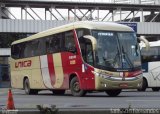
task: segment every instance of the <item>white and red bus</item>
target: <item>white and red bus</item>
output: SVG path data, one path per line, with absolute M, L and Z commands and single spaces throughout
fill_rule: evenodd
M 146 50 L 145 48 L 145 44 L 141 43 L 140 42 L 141 54 L 142 63 L 143 75 L 143 81 L 142 88 L 138 89 L 140 91 L 144 91 L 148 88 L 152 88 L 153 91 L 159 91 L 160 89 L 160 41 L 151 41 L 153 42 L 149 42 L 150 47 L 149 50 Z
M 64 94 L 66 90 L 70 89 L 73 96 L 81 96 L 85 95 L 88 91 L 104 91 L 110 96 L 115 96 L 119 95 L 122 89 L 137 89 L 141 87 L 142 83 L 142 79 L 141 58 L 140 51 L 138 46 L 136 34 L 131 28 L 124 25 L 114 23 L 82 21 L 83 22 L 77 22 L 50 29 L 17 41 L 13 42 L 11 48 L 11 84 L 13 88 L 17 88 L 24 89 L 27 94 L 37 94 L 38 91 L 47 89 L 53 91 L 54 94 Z

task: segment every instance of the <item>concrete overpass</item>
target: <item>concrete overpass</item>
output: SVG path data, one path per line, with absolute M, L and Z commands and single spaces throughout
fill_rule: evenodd
M 0 22 L 0 32 L 11 33 L 35 33 L 40 32 L 44 30 L 52 28 L 69 23 L 74 22 L 72 21 L 66 21 L 62 20 L 58 21 L 54 20 L 17 20 L 5 19 L 1 19 Z M 160 23 L 154 22 L 151 23 L 147 22 L 123 22 L 125 25 L 125 23 L 132 24 L 137 24 L 135 25 L 137 29 L 137 34 L 142 35 L 160 35 Z

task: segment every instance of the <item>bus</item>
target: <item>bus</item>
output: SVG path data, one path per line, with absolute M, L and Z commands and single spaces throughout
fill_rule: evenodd
M 144 72 L 143 75 L 143 81 L 142 88 L 138 89 L 138 91 L 145 91 L 147 87 L 148 88 L 152 88 L 153 91 L 159 91 L 160 89 L 160 41 L 152 41 L 154 42 L 149 42 L 150 47 L 149 50 L 146 51 L 145 47 L 146 46 L 141 43 L 140 45 L 141 49 L 142 66 L 143 72 Z
M 26 94 L 37 94 L 41 90 L 45 90 L 47 89 L 53 92 L 53 94 L 61 95 L 65 94 L 65 90 L 70 90 L 73 96 L 84 96 L 87 92 L 98 91 L 103 91 L 110 96 L 117 96 L 121 93 L 122 89 L 137 89 L 141 87 L 142 83 L 142 77 L 141 60 L 140 49 L 137 40 L 136 34 L 133 29 L 124 25 L 114 23 L 104 22 L 84 21 L 76 22 L 61 26 L 50 29 L 36 34 L 20 40 L 14 41 L 11 45 L 11 58 L 10 62 L 11 66 L 11 86 L 14 88 L 24 89 Z

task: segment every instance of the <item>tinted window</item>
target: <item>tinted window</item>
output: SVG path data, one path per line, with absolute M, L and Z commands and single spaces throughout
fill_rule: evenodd
M 92 44 L 90 40 L 88 39 L 86 39 L 82 37 L 78 39 L 80 40 L 79 41 L 81 49 L 82 56 L 84 61 L 91 65 L 94 65 L 93 54 Z
M 75 48 L 75 44 L 73 32 L 71 31 L 67 32 L 65 32 L 65 39 L 64 43 L 66 50 L 70 50 L 70 48 Z
M 12 58 L 16 58 L 15 59 L 19 58 L 19 54 L 21 50 L 21 48 L 19 44 L 15 44 L 17 45 L 13 45 L 11 48 L 11 52 Z
M 36 56 L 45 55 L 47 53 L 56 53 L 69 50 L 69 48 L 75 47 L 74 36 L 72 31 L 70 31 L 62 33 L 49 36 L 44 37 L 39 39 L 34 40 L 23 43 L 17 44 L 12 46 L 11 50 L 12 52 L 12 57 L 16 59 L 21 58 L 31 57 Z
M 149 50 L 147 50 L 144 48 L 141 49 L 142 61 L 142 63 L 156 61 L 160 61 L 160 47 L 150 47 Z
M 30 41 L 26 42 L 26 43 L 24 51 L 24 57 L 27 57 L 38 56 L 38 47 L 39 41 L 37 40 L 32 40 L 34 41 Z
M 88 29 L 80 28 L 82 29 L 78 29 L 76 30 L 78 38 L 79 38 L 85 35 L 90 35 L 90 30 Z
M 61 44 L 62 34 L 57 34 L 52 36 L 51 36 L 47 38 L 47 43 L 46 41 L 47 47 L 47 53 L 57 53 L 61 51 Z
M 42 38 L 44 39 L 38 39 L 31 41 L 26 42 L 17 44 L 16 45 L 12 45 L 11 49 L 11 53 L 12 57 L 16 59 L 29 57 L 38 56 L 46 54 L 46 39 Z
M 44 38 L 40 39 L 39 38 L 39 43 L 38 47 L 37 51 L 38 49 L 38 55 L 45 55 L 46 53 L 46 39 Z

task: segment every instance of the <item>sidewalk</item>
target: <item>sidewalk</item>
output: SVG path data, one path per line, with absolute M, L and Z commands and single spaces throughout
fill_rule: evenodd
M 2 95 L 6 94 L 7 96 L 9 88 L 0 88 L 0 95 Z M 18 91 L 20 90 L 18 89 L 13 89 L 11 88 L 13 94 L 17 92 Z
M 3 94 L 7 94 L 8 93 L 8 89 L 10 88 L 0 88 L 0 95 Z

